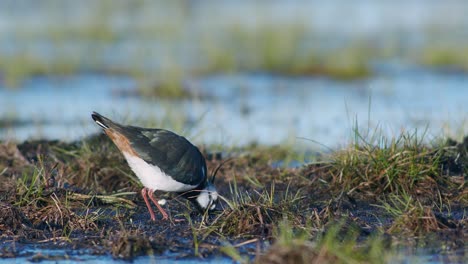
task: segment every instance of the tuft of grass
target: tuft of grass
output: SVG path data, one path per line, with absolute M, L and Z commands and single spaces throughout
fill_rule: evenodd
M 277 222 L 284 217 L 296 223 L 302 222 L 301 216 L 295 215 L 299 201 L 304 198 L 298 190 L 294 193 L 290 192 L 288 187 L 282 191 L 276 191 L 274 181 L 270 186 L 270 188 L 259 191 L 254 190 L 253 192 L 239 190 L 235 181 L 230 187 L 232 200 L 225 199 L 230 208 L 224 210 L 222 214 L 219 218 L 223 219 L 218 228 L 219 233 L 229 236 L 248 238 L 255 237 L 267 237 L 271 236 L 273 224 Z
M 97 222 L 101 219 L 101 213 L 97 210 L 91 212 L 86 204 L 77 203 L 73 204 L 66 199 L 68 198 L 59 198 L 57 194 L 53 193 L 50 198 L 44 206 L 34 208 L 33 207 L 29 216 L 33 221 L 34 226 L 47 228 L 50 230 L 60 229 L 63 234 L 68 234 L 67 237 L 75 230 L 98 230 Z M 73 211 L 77 208 L 85 208 L 85 212 L 83 214 Z
M 437 216 L 434 210 L 431 206 L 425 206 L 411 196 L 407 194 L 405 195 L 390 195 L 387 202 L 386 200 L 381 207 L 385 209 L 394 219 L 394 221 L 388 229 L 388 232 L 394 234 L 405 234 L 405 236 L 418 236 L 438 231 L 445 229 L 454 228 L 457 226 L 453 221 L 441 216 Z
M 320 258 L 320 262 L 314 262 L 318 261 L 316 252 L 315 251 L 315 243 L 308 241 L 306 235 L 302 234 L 296 234 L 292 224 L 291 226 L 287 220 L 282 220 L 275 229 L 275 243 L 263 254 L 256 257 L 255 263 L 320 263 L 324 263 L 326 259 L 330 261 L 333 259 L 324 258 Z
M 17 180 L 16 185 L 16 194 L 15 205 L 19 206 L 23 206 L 30 205 L 33 203 L 40 203 L 44 193 L 46 186 L 47 177 L 46 176 L 46 168 L 42 157 L 38 155 L 38 164 L 33 167 L 32 173 L 29 171 L 25 171 L 22 173 L 22 177 Z
M 126 190 L 135 191 L 139 189 L 140 183 L 131 173 L 123 157 L 111 141 L 102 135 L 98 137 L 89 139 L 89 141 L 84 141 L 74 147 L 68 147 L 64 148 L 59 146 L 54 147 L 53 151 L 62 157 L 59 161 L 59 167 L 62 171 L 61 175 L 68 174 L 67 181 L 77 187 L 94 190 L 95 193 L 109 193 Z
M 193 222 L 190 216 L 187 213 L 186 218 L 190 226 L 192 233 L 193 244 L 194 250 L 194 254 L 195 256 L 199 256 L 199 245 L 200 245 L 198 237 L 199 235 L 198 229 L 195 227 Z
M 248 257 L 241 254 L 238 249 L 228 242 L 225 242 L 225 245 L 220 248 L 220 250 L 221 252 L 229 257 L 234 261 L 238 263 L 244 264 L 245 263 L 250 263 L 249 259 Z
M 50 169 L 45 166 L 42 158 L 39 158 L 39 164 L 34 169 L 31 176 L 27 172 L 23 173 L 23 177 L 18 179 L 16 190 L 16 200 L 12 202 L 23 209 L 28 220 L 34 228 L 51 231 L 54 239 L 59 238 L 69 240 L 70 235 L 76 230 L 89 231 L 98 229 L 97 223 L 102 217 L 102 213 L 98 210 L 89 211 L 89 204 L 68 200 L 68 192 L 48 186 Z M 79 209 L 85 213 L 79 213 L 75 210 Z
M 121 234 L 115 241 L 111 242 L 111 252 L 112 256 L 116 259 L 131 260 L 138 256 L 145 255 L 154 255 L 161 252 L 162 249 L 156 246 L 151 239 L 146 236 L 142 235 L 139 231 L 129 231 Z
M 430 147 L 422 143 L 422 138 L 416 133 L 404 133 L 397 137 L 389 140 L 382 137 L 377 144 L 366 140 L 363 136 L 356 131 L 356 142 L 349 148 L 333 153 L 330 174 L 325 179 L 331 188 L 339 193 L 344 193 L 348 195 L 357 194 L 364 196 L 378 196 L 386 194 L 402 194 L 406 193 L 423 195 L 432 201 L 438 201 L 440 197 L 440 189 L 450 184 L 447 178 L 441 174 L 440 149 Z
M 314 241 L 308 240 L 308 235 L 297 231 L 288 221 L 283 220 L 276 229 L 276 242 L 263 254 L 256 257 L 255 263 L 387 263 L 394 252 L 385 246 L 384 240 L 380 237 L 369 237 L 362 243 L 358 242 L 357 233 L 352 230 L 347 232 L 344 237 L 340 235 L 342 226 L 342 223 L 336 223 L 326 231 L 324 235 L 316 237 Z

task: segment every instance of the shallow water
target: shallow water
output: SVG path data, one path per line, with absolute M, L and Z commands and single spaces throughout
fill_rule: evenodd
M 214 76 L 186 81 L 188 88 L 211 98 L 205 99 L 175 101 L 163 100 L 146 100 L 133 96 L 120 96 L 121 92 L 135 90 L 135 82 L 130 78 L 119 76 L 85 75 L 57 78 L 40 77 L 28 80 L 18 89 L 12 90 L 0 87 L 0 120 L 9 118 L 18 121 L 10 126 L 0 128 L 0 138 L 20 141 L 31 138 L 75 140 L 99 131 L 98 127 L 91 121 L 90 114 L 94 110 L 123 123 L 137 119 L 149 121 L 145 124 L 160 124 L 184 134 L 197 143 L 218 144 L 227 146 L 247 144 L 254 141 L 263 144 L 288 143 L 313 148 L 319 146 L 311 140 L 332 148 L 349 143 L 352 138 L 356 119 L 362 132 L 378 127 L 382 134 L 388 136 L 398 135 L 402 130 L 411 131 L 418 129 L 420 133 L 427 132 L 426 140 L 445 134 L 456 134 L 467 130 L 468 106 L 466 102 L 468 98 L 468 75 L 447 73 L 439 73 L 417 68 L 389 65 L 376 69 L 376 75 L 369 79 L 351 82 L 334 81 L 324 78 L 292 78 L 259 74 Z M 165 119 L 175 119 L 172 123 L 157 122 Z
M 31 249 L 25 251 L 21 256 L 14 258 L 0 258 L 0 264 L 5 263 L 29 263 L 38 262 L 46 264 L 51 263 L 94 263 L 98 264 L 103 263 L 130 263 L 126 260 L 113 259 L 111 256 L 105 255 L 95 255 L 76 250 L 60 250 L 38 249 Z M 140 256 L 131 261 L 135 263 L 178 263 L 182 264 L 203 263 L 234 263 L 230 258 L 220 256 L 211 258 L 200 259 L 196 258 L 185 259 L 167 256 Z
M 46 264 L 51 263 L 104 263 L 128 263 L 130 261 L 115 259 L 108 255 L 94 255 L 78 250 L 64 250 L 36 249 L 32 246 L 30 249 L 26 250 L 19 256 L 15 258 L 0 258 L 0 264 L 5 263 L 25 263 L 38 262 Z M 419 250 L 419 252 L 408 255 L 409 254 L 402 253 L 396 256 L 391 262 L 394 263 L 425 263 L 429 264 L 450 263 L 463 263 L 464 259 L 464 252 L 459 252 L 452 255 L 446 255 L 430 253 L 425 250 Z M 220 256 L 208 258 L 178 258 L 169 254 L 164 255 L 162 256 L 143 256 L 133 259 L 132 262 L 137 263 L 179 263 L 183 264 L 202 263 L 236 263 L 231 259 L 224 256 Z

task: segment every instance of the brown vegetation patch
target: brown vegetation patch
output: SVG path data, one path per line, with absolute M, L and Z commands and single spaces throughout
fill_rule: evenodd
M 15 235 L 23 231 L 24 227 L 30 226 L 30 222 L 28 220 L 21 211 L 21 210 L 14 206 L 8 203 L 0 202 L 0 230 L 3 236 L 8 235 Z
M 163 195 L 169 200 L 165 206 L 170 216 L 170 221 L 150 222 L 146 207 L 139 194 L 140 184 L 129 168 L 120 152 L 104 134 L 73 143 L 34 141 L 0 148 L 0 163 L 4 168 L 0 175 L 0 220 L 1 238 L 29 243 L 42 243 L 49 246 L 66 245 L 75 248 L 89 248 L 95 252 L 129 260 L 141 255 L 160 255 L 167 251 L 177 252 L 178 256 L 209 256 L 220 253 L 226 242 L 234 242 L 239 254 L 259 255 L 256 261 L 275 263 L 302 262 L 307 263 L 345 261 L 348 255 L 360 253 L 352 258 L 358 262 L 366 259 L 367 254 L 375 254 L 373 260 L 379 260 L 379 254 L 357 250 L 360 246 L 357 241 L 363 241 L 374 234 L 391 233 L 395 239 L 412 239 L 430 234 L 438 237 L 452 233 L 461 234 L 466 227 L 466 193 L 464 174 L 448 165 L 450 160 L 466 168 L 462 148 L 450 146 L 430 147 L 414 141 L 411 137 L 381 145 L 361 144 L 321 156 L 321 161 L 298 168 L 276 166 L 275 161 L 291 159 L 287 150 L 257 146 L 230 152 L 228 160 L 220 155 L 208 155 L 208 170 L 213 173 L 219 167 L 215 183 L 221 196 L 220 211 L 209 215 L 198 214 L 190 203 L 176 195 Z M 283 239 L 278 227 L 283 220 L 289 222 L 290 239 Z M 337 223 L 343 224 L 334 235 L 326 239 L 322 236 L 335 228 Z M 353 242 L 348 246 L 345 238 L 351 234 Z M 449 245 L 459 248 L 463 243 L 456 242 Z M 248 244 L 257 242 L 257 250 Z M 265 252 L 265 245 L 274 244 Z
M 118 238 L 116 242 L 112 242 L 111 249 L 112 255 L 114 258 L 130 260 L 138 256 L 145 255 L 149 255 L 160 254 L 162 251 L 162 249 L 156 246 L 156 243 L 145 236 L 138 235 L 134 236 L 122 236 Z
M 296 242 L 294 241 L 288 245 L 276 244 L 269 248 L 266 252 L 255 259 L 255 263 L 282 264 L 308 264 L 337 263 L 339 259 L 335 256 L 331 255 L 326 252 L 316 252 L 316 246 L 311 243 L 305 243 L 302 241 Z

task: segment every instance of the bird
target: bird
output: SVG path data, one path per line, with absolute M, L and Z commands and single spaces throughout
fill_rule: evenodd
M 94 111 L 91 116 L 95 123 L 100 126 L 121 152 L 125 158 L 129 166 L 142 183 L 143 187 L 141 194 L 146 204 L 152 221 L 157 221 L 148 198 L 154 203 L 163 216 L 163 220 L 168 220 L 168 215 L 158 202 L 153 195 L 156 190 L 161 191 L 178 193 L 190 201 L 202 212 L 215 210 L 218 200 L 218 193 L 214 184 L 214 177 L 208 180 L 206 161 L 201 151 L 184 137 L 168 130 L 156 128 L 145 128 L 133 126 L 122 125 L 107 118 Z

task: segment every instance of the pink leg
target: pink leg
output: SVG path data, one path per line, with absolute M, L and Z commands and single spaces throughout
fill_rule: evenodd
M 147 197 L 147 193 L 148 189 L 147 188 L 143 188 L 141 192 L 142 195 L 144 199 L 147 206 L 149 212 L 151 216 L 151 220 L 154 221 L 156 220 L 155 217 L 154 213 L 149 202 Z M 151 193 L 150 198 L 152 197 L 152 194 Z
M 167 220 L 168 219 L 168 215 L 163 208 L 159 205 L 158 201 L 154 198 L 153 193 L 153 192 L 151 189 L 149 194 L 148 192 L 149 199 L 150 198 L 157 207 L 162 214 L 163 216 L 163 220 Z

